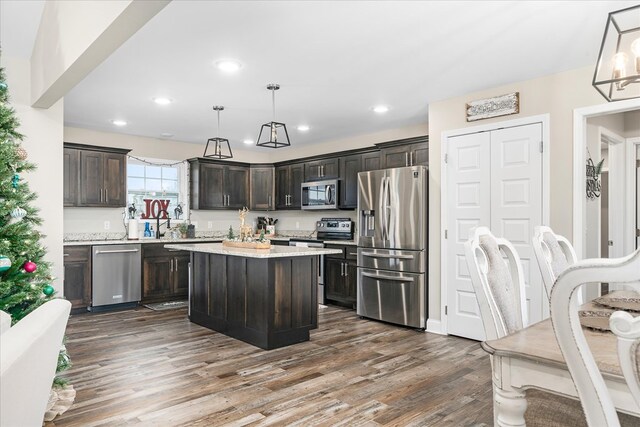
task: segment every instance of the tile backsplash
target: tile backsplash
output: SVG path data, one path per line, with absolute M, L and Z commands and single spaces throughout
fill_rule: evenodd
M 64 208 L 64 232 L 66 240 L 82 240 L 82 235 L 101 235 L 100 239 L 117 239 L 126 237 L 126 231 L 123 219 L 124 208 Z M 251 211 L 247 216 L 246 221 L 256 227 L 257 217 L 267 215 L 278 220 L 276 227 L 276 234 L 288 236 L 301 236 L 310 235 L 315 232 L 316 221 L 324 217 L 339 217 L 350 218 L 355 221 L 356 211 L 329 210 L 331 211 L 272 211 L 268 212 L 258 211 Z M 239 226 L 238 212 L 233 210 L 227 211 L 223 210 L 217 211 L 191 210 L 191 223 L 196 225 L 196 236 L 202 237 L 225 235 L 230 225 L 236 230 Z M 155 220 L 150 220 L 149 222 L 155 227 Z M 144 226 L 140 225 L 140 231 L 144 230 Z

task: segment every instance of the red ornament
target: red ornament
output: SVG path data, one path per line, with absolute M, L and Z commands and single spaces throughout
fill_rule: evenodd
M 24 263 L 23 268 L 27 273 L 32 273 L 37 269 L 37 265 L 33 262 L 32 261 L 28 261 Z

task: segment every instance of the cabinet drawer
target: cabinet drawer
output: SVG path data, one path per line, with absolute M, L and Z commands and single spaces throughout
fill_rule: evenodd
M 349 245 L 345 245 L 344 248 L 345 252 L 345 256 L 347 260 L 357 260 L 357 246 L 353 245 L 354 246 Z
M 91 254 L 91 250 L 90 246 L 65 246 L 63 252 L 64 262 L 71 261 L 75 262 L 78 261 L 89 261 Z
M 343 245 L 326 244 L 326 248 L 331 249 L 337 249 L 343 251 L 339 254 L 329 254 L 325 255 L 325 258 L 345 259 L 346 251 L 346 247 Z
M 170 249 L 164 248 L 165 243 L 152 244 L 151 243 L 143 245 L 143 257 L 168 256 L 175 256 L 184 255 L 184 254 L 188 255 L 188 252 L 183 251 L 175 249 Z

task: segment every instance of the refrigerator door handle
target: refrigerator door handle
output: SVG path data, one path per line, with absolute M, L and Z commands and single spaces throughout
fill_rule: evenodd
M 385 225 L 384 216 L 386 215 L 385 204 L 385 177 L 383 177 L 380 182 L 380 193 L 379 191 L 380 196 L 378 204 L 379 204 L 379 215 L 378 213 L 380 226 L 382 241 L 386 240 L 385 235 Z
M 390 219 L 389 217 L 391 213 L 390 198 L 390 178 L 385 176 L 384 181 L 384 209 L 383 213 L 384 219 L 384 239 L 389 241 L 389 225 Z
M 399 277 L 380 274 L 376 274 L 364 272 L 359 273 L 363 276 L 368 277 L 375 279 L 403 282 L 414 282 L 414 278 L 410 277 Z
M 414 259 L 414 256 L 410 255 L 401 255 L 385 254 L 381 254 L 370 252 L 362 252 L 362 255 L 365 256 L 376 258 L 395 259 Z

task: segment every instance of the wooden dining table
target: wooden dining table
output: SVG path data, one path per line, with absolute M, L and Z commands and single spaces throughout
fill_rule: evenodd
M 500 339 L 483 342 L 481 347 L 492 356 L 494 411 L 494 424 L 498 426 L 525 426 L 524 414 L 527 406 L 526 399 L 526 390 L 530 388 L 538 389 L 578 399 L 578 395 L 564 359 L 556 340 L 551 320 L 546 319 Z M 635 402 L 621 372 L 618 359 L 616 337 L 610 332 L 604 332 L 583 328 L 585 336 L 610 393 L 614 404 L 619 411 L 635 416 L 640 416 L 640 408 Z

